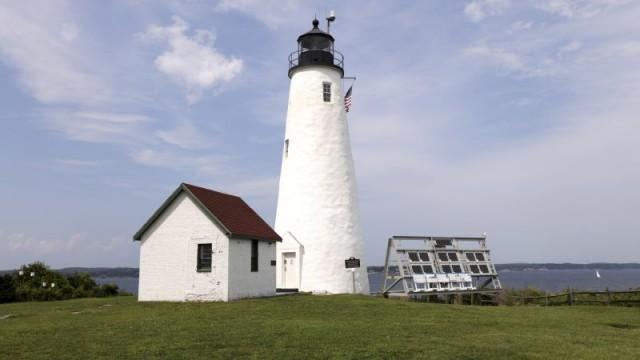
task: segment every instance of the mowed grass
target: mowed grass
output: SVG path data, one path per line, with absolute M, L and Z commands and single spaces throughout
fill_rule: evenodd
M 173 359 L 224 358 L 343 358 L 350 359 L 393 358 L 466 359 L 640 359 L 640 308 L 578 306 L 570 307 L 489 307 L 430 304 L 362 296 L 323 296 L 295 295 L 227 303 L 138 303 L 134 297 L 125 297 L 0 305 L 0 318 L 10 314 L 14 316 L 0 321 L 0 357 L 4 359 L 24 359 L 169 358 Z

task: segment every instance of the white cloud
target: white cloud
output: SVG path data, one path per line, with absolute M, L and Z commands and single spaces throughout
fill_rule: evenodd
M 84 232 L 77 232 L 65 237 L 40 237 L 20 232 L 14 232 L 5 234 L 0 233 L 0 261 L 3 265 L 2 270 L 39 260 L 44 262 L 53 267 L 70 266 L 105 266 L 124 265 L 135 259 L 138 251 L 138 244 L 132 242 L 128 236 L 119 235 L 110 237 L 92 236 Z M 120 260 L 119 264 L 113 261 L 116 259 Z M 69 259 L 73 259 L 71 264 Z
M 564 73 L 567 71 L 563 64 L 558 62 L 556 56 L 541 56 L 538 54 L 533 55 L 517 53 L 509 49 L 497 47 L 492 47 L 480 44 L 464 49 L 464 54 L 472 57 L 484 59 L 490 64 L 500 69 L 503 69 L 506 75 L 512 75 L 517 78 L 532 78 L 556 76 Z
M 521 20 L 514 22 L 510 25 L 509 32 L 510 33 L 514 33 L 516 32 L 530 30 L 534 25 L 535 24 L 531 21 L 524 21 Z
M 524 59 L 520 55 L 501 48 L 493 48 L 482 45 L 477 45 L 464 49 L 465 55 L 484 57 L 489 59 L 493 63 L 500 66 L 503 66 L 510 71 L 522 71 L 526 67 Z
M 100 165 L 100 162 L 96 161 L 87 160 L 73 159 L 56 159 L 55 161 L 57 164 L 74 167 L 94 167 Z
M 149 117 L 135 114 L 126 114 L 108 113 L 89 111 L 72 112 L 56 111 L 50 111 L 45 114 L 47 126 L 52 129 L 63 133 L 67 138 L 79 141 L 101 143 L 125 143 L 135 141 L 139 141 L 142 136 L 142 126 L 152 121 Z
M 200 176 L 208 176 L 219 175 L 225 168 L 226 162 L 226 158 L 221 156 L 209 155 L 187 155 L 166 150 L 159 151 L 152 149 L 142 149 L 131 154 L 132 159 L 136 162 L 148 166 L 159 167 L 169 169 L 175 171 L 187 171 L 192 172 Z
M 12 233 L 5 236 L 7 250 L 13 252 L 26 252 L 40 256 L 55 251 L 72 251 L 78 244 L 78 243 L 86 239 L 86 234 L 80 233 L 74 234 L 66 239 L 38 239 L 24 233 Z
M 62 25 L 61 31 L 61 35 L 64 41 L 68 43 L 72 42 L 77 38 L 78 34 L 78 27 L 71 23 L 66 23 Z
M 595 16 L 610 8 L 616 7 L 628 4 L 632 0 L 533 0 L 534 6 L 535 6 L 542 10 L 555 15 L 567 18 L 580 18 L 587 19 Z
M 175 128 L 171 130 L 159 130 L 155 132 L 156 136 L 168 144 L 175 145 L 185 149 L 196 149 L 209 147 L 213 140 L 208 140 L 203 136 L 201 131 L 194 126 L 190 121 L 184 121 Z
M 507 9 L 510 4 L 510 0 L 474 0 L 466 5 L 464 11 L 465 15 L 471 20 L 475 22 L 479 22 L 487 17 L 499 15 L 505 10 Z
M 77 35 L 78 31 L 72 21 L 60 8 L 60 1 L 38 5 L 38 13 L 47 13 L 48 17 L 38 17 L 30 4 L 15 2 L 0 2 L 0 59 L 20 71 L 19 77 L 26 90 L 39 101 L 47 104 L 58 103 L 73 103 L 92 104 L 107 102 L 111 97 L 108 86 L 90 70 L 96 66 L 87 64 L 88 58 L 73 45 L 73 41 Z
M 274 200 L 278 190 L 278 186 L 279 176 L 269 176 L 267 177 L 255 178 L 248 180 L 244 180 L 225 185 L 225 189 L 232 193 L 237 194 L 243 197 L 268 198 Z
M 308 17 L 309 9 L 313 8 L 309 2 L 304 0 L 223 0 L 218 4 L 217 9 L 221 11 L 226 11 L 233 10 L 242 12 L 254 17 L 269 27 L 274 29 L 286 25 L 291 24 L 291 19 L 301 18 L 305 13 Z M 318 15 L 322 18 L 322 13 Z
M 173 17 L 174 24 L 165 27 L 154 25 L 150 26 L 146 33 L 142 34 L 141 38 L 156 41 L 167 41 L 168 49 L 155 59 L 155 67 L 187 90 L 187 99 L 190 104 L 198 101 L 205 90 L 211 89 L 231 80 L 241 73 L 243 66 L 243 61 L 234 57 L 227 57 L 214 48 L 215 35 L 211 32 L 206 30 L 196 30 L 193 36 L 188 36 L 187 31 L 189 27 L 187 23 L 179 17 Z
M 582 46 L 581 42 L 577 41 L 573 41 L 564 46 L 560 49 L 563 52 L 574 52 L 579 50 L 583 47 Z

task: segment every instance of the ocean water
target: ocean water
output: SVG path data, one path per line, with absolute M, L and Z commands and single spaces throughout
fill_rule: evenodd
M 529 271 L 505 271 L 499 272 L 499 277 L 504 288 L 521 288 L 534 287 L 540 289 L 554 292 L 558 292 L 566 289 L 570 287 L 575 289 L 590 290 L 603 290 L 606 288 L 617 291 L 640 288 L 640 269 L 622 269 L 620 270 L 599 270 L 601 278 L 597 278 L 595 270 L 551 270 Z
M 529 271 L 500 271 L 499 277 L 504 288 L 511 288 L 520 289 L 531 287 L 553 292 L 560 292 L 570 287 L 575 289 L 590 290 L 602 290 L 606 288 L 613 290 L 623 290 L 640 288 L 640 269 L 624 269 L 620 270 L 600 270 L 601 279 L 597 278 L 594 270 L 551 270 Z M 136 294 L 138 290 L 138 279 L 134 277 L 101 277 L 95 279 L 98 284 L 114 283 L 125 291 Z M 383 273 L 369 273 L 370 288 L 372 292 L 380 291 L 383 278 Z
M 589 290 L 603 290 L 608 287 L 611 290 L 624 290 L 640 288 L 640 269 L 622 269 L 620 270 L 599 270 L 601 278 L 597 278 L 594 270 L 550 270 L 528 271 L 503 271 L 499 272 L 499 278 L 504 289 L 505 288 L 524 289 L 530 287 L 552 292 L 560 292 L 570 287 L 574 289 Z M 383 273 L 370 273 L 369 278 L 371 291 L 379 291 L 383 280 Z
M 119 289 L 137 295 L 138 291 L 138 277 L 95 277 L 94 280 L 99 284 L 114 284 L 118 285 Z

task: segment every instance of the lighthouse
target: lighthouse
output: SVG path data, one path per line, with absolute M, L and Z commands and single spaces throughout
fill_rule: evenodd
M 325 294 L 348 293 L 368 293 L 369 289 L 366 267 L 361 260 L 359 268 L 345 269 L 345 260 L 352 258 L 363 259 L 363 244 L 357 198 L 356 181 L 344 100 L 344 58 L 334 47 L 335 38 L 318 27 L 319 23 L 317 19 L 312 22 L 313 28 L 299 36 L 297 49 L 289 57 L 289 68 L 290 88 L 282 155 L 282 162 L 275 227 L 276 232 L 283 238 L 282 243 L 277 243 L 276 284 L 280 290 L 295 290 Z

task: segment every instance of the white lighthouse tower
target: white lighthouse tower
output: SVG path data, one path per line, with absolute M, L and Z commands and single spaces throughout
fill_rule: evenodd
M 298 49 L 289 56 L 290 88 L 275 228 L 284 240 L 277 245 L 276 284 L 279 289 L 295 289 L 317 293 L 368 293 L 369 289 L 366 267 L 364 263 L 353 272 L 345 268 L 345 260 L 351 258 L 363 259 L 363 245 L 357 199 L 356 182 L 343 94 L 343 55 L 334 49 L 334 37 L 318 28 L 319 20 L 313 20 L 313 29 L 298 37 Z

